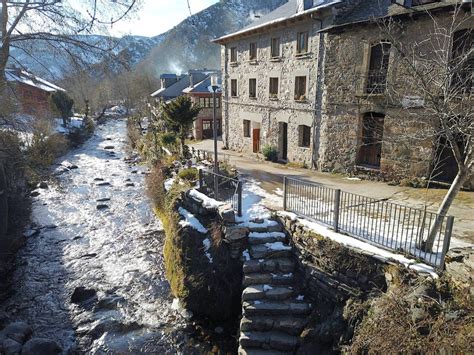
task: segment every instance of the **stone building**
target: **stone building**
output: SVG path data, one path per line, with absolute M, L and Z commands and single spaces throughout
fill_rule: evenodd
M 361 172 L 396 180 L 407 178 L 427 178 L 451 184 L 457 172 L 457 165 L 449 147 L 443 143 L 443 137 L 437 136 L 433 116 L 436 111 L 428 96 L 444 88 L 435 80 L 444 77 L 439 68 L 443 61 L 437 62 L 435 57 L 439 52 L 452 60 L 455 56 L 455 47 L 460 48 L 458 38 L 465 41 L 464 50 L 472 55 L 473 21 L 470 7 L 460 8 L 461 1 L 427 1 L 423 0 L 401 1 L 396 4 L 384 7 L 378 20 L 353 17 L 351 22 L 326 29 L 324 44 L 325 49 L 323 99 L 318 167 L 324 171 L 347 172 Z M 426 80 L 433 80 L 432 89 L 426 90 L 412 74 L 401 56 L 402 51 L 416 50 L 417 59 L 412 61 L 419 67 L 424 66 Z M 467 84 L 467 96 L 472 93 L 472 57 L 465 72 L 471 79 Z M 358 8 L 364 16 L 372 5 L 362 5 Z M 472 94 L 464 102 L 472 103 Z
M 17 104 L 19 113 L 29 115 L 40 118 L 51 117 L 55 114 L 51 111 L 50 96 L 55 92 L 65 90 L 55 85 L 54 84 L 23 70 L 15 68 L 7 68 L 5 74 L 7 81 Z
M 317 107 L 321 106 L 321 88 L 320 36 L 319 31 L 336 21 L 362 1 L 290 0 L 289 2 L 240 31 L 219 38 L 214 41 L 222 45 L 224 131 L 223 139 L 226 146 L 231 149 L 247 153 L 259 153 L 265 145 L 277 148 L 280 161 L 298 162 L 312 167 L 314 150 L 318 145 L 318 112 Z
M 213 138 L 214 128 L 213 122 L 214 106 L 213 94 L 211 86 L 211 78 L 209 75 L 207 78 L 193 86 L 190 87 L 183 90 L 183 94 L 189 95 L 194 103 L 200 105 L 201 110 L 197 118 L 194 123 L 193 132 L 193 137 L 198 140 Z M 216 112 L 217 132 L 218 136 L 221 136 L 222 128 L 222 119 L 221 98 L 222 94 L 221 85 L 219 81 L 219 85 L 216 91 Z

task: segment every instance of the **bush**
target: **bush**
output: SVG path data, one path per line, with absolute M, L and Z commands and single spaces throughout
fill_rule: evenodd
M 265 147 L 264 145 L 262 152 L 265 158 L 265 160 L 275 162 L 278 160 L 278 151 L 276 147 L 268 145 L 266 145 Z
M 54 134 L 50 136 L 45 136 L 40 133 L 35 133 L 33 137 L 32 143 L 27 153 L 28 155 L 29 165 L 34 169 L 43 169 L 47 168 L 54 163 L 54 160 L 65 153 L 69 148 L 69 142 L 67 138 L 60 134 Z
M 178 177 L 186 181 L 193 182 L 199 179 L 199 173 L 198 169 L 194 168 L 191 168 L 182 170 L 178 173 Z
M 165 147 L 170 149 L 174 151 L 177 147 L 176 146 L 178 142 L 178 138 L 176 134 L 172 132 L 166 132 L 161 135 L 160 140 L 161 144 Z
M 68 122 L 69 117 L 72 116 L 72 109 L 74 104 L 74 100 L 66 93 L 62 91 L 56 91 L 51 95 L 52 108 L 56 110 L 60 114 L 63 121 L 64 126 L 66 126 Z

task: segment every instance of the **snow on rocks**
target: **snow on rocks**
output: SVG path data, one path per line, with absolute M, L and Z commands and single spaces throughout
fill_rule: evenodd
M 171 178 L 167 179 L 164 183 L 164 187 L 166 191 L 169 191 L 173 185 L 175 181 L 175 178 Z
M 183 220 L 182 220 L 178 223 L 183 227 L 190 227 L 202 234 L 206 234 L 209 232 L 208 231 L 195 216 L 185 209 L 181 207 L 180 207 L 178 211 L 180 215 L 185 219 Z
M 223 203 L 211 198 L 200 192 L 195 189 L 194 189 L 189 192 L 189 196 L 197 200 L 201 203 L 204 208 L 213 209 L 217 209 L 225 203 Z

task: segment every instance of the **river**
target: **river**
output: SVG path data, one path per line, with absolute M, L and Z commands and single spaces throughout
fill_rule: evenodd
M 185 319 L 173 309 L 169 285 L 166 279 L 162 252 L 164 239 L 160 223 L 153 214 L 144 187 L 146 167 L 131 163 L 126 136 L 126 120 L 117 120 L 98 127 L 93 137 L 80 147 L 60 159 L 57 169 L 57 181 L 49 184 L 49 189 L 38 190 L 41 194 L 33 199 L 32 231 L 26 245 L 19 254 L 12 285 L 12 296 L 0 307 L 13 319 L 26 321 L 33 329 L 34 335 L 56 340 L 67 353 L 199 353 L 199 345 L 194 344 L 188 335 Z

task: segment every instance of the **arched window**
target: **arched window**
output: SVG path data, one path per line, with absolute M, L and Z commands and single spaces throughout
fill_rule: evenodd
M 370 59 L 368 76 L 367 85 L 367 93 L 384 93 L 386 89 L 387 82 L 387 78 L 389 63 L 390 55 L 391 43 L 386 41 L 381 41 L 371 46 L 370 53 Z

